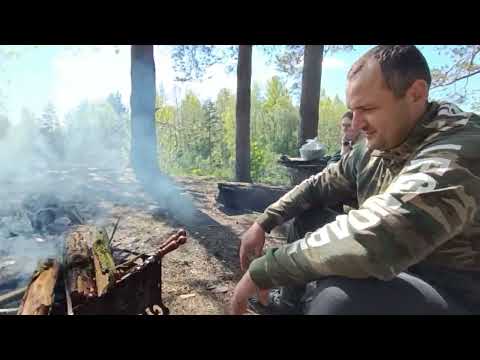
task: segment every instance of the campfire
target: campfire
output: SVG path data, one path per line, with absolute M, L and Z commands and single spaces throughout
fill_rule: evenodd
M 42 258 L 25 288 L 16 289 L 0 296 L 0 305 L 11 304 L 16 300 L 21 299 L 18 309 L 1 309 L 2 313 L 15 313 L 21 315 L 47 315 L 120 314 L 130 314 L 167 315 L 169 311 L 162 301 L 162 257 L 177 248 L 186 241 L 187 236 L 185 230 L 179 230 L 162 242 L 153 253 L 141 253 L 125 250 L 135 257 L 117 264 L 114 259 L 111 246 L 118 224 L 119 219 L 109 235 L 106 228 L 86 223 L 74 204 L 65 203 L 51 195 L 38 195 L 29 197 L 22 203 L 24 224 L 27 218 L 32 233 L 43 235 L 36 240 L 41 242 L 43 238 L 54 239 L 55 246 L 62 248 L 61 256 Z M 14 241 L 23 235 L 10 230 L 8 236 Z M 9 266 L 8 262 L 4 262 L 4 266 Z

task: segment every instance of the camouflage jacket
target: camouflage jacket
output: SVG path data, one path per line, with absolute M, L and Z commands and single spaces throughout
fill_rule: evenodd
M 291 244 L 267 250 L 266 254 L 252 262 L 249 269 L 253 280 L 261 289 L 276 286 L 300 285 L 330 275 L 358 278 L 372 277 L 388 281 L 417 263 L 433 264 L 454 270 L 480 272 L 480 116 L 463 112 L 453 104 L 432 102 L 405 142 L 396 148 L 388 151 L 369 150 L 365 145 L 357 147 L 339 161 L 326 167 L 323 171 L 304 181 L 266 209 L 256 222 L 267 232 L 313 206 L 327 206 L 331 203 L 358 200 L 359 208 L 351 211 Z

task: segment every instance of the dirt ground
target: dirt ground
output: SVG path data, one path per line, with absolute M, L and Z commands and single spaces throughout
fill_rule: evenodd
M 184 228 L 188 234 L 188 242 L 165 257 L 163 263 L 163 301 L 173 314 L 211 314 L 224 314 L 227 305 L 235 285 L 241 277 L 238 255 L 241 234 L 251 225 L 258 214 L 254 213 L 234 214 L 223 211 L 221 204 L 216 203 L 217 181 L 183 177 L 175 179 L 194 198 L 198 213 L 202 220 L 195 225 L 187 225 L 179 223 L 161 211 L 135 210 L 127 206 L 113 206 L 111 213 L 112 217 L 121 216 L 123 220 L 120 223 L 113 243 L 114 247 L 138 251 L 148 251 L 178 228 Z M 267 237 L 267 245 L 273 245 L 282 241 L 284 234 L 277 232 Z
M 200 314 L 223 314 L 230 298 L 235 285 L 241 277 L 238 254 L 241 235 L 253 222 L 259 213 L 233 213 L 224 210 L 216 200 L 218 182 L 214 179 L 191 177 L 173 178 L 193 198 L 196 209 L 194 224 L 179 223 L 166 209 L 162 208 L 144 193 L 131 170 L 111 171 L 93 168 L 77 167 L 69 167 L 68 169 L 49 171 L 48 177 L 27 180 L 32 184 L 3 184 L 4 192 L 0 191 L 0 199 L 22 199 L 24 188 L 31 192 L 52 192 L 65 201 L 74 203 L 88 223 L 107 226 L 107 231 L 111 231 L 116 220 L 120 217 L 119 225 L 112 242 L 116 262 L 122 262 L 132 256 L 124 250 L 146 253 L 154 252 L 160 243 L 167 239 L 169 235 L 181 228 L 187 231 L 187 243 L 164 257 L 163 264 L 163 301 L 173 315 Z M 20 263 L 18 254 L 8 254 L 7 247 L 0 259 L 3 267 L 0 272 L 0 279 L 5 283 L 7 272 L 15 273 L 14 262 Z M 30 240 L 35 234 L 27 234 L 23 238 L 26 243 L 21 253 L 33 255 L 52 240 L 46 238 L 39 242 Z M 274 245 L 282 242 L 285 235 L 282 228 L 267 236 L 267 245 Z M 20 208 L 20 202 L 12 202 L 12 208 Z M 7 239 L 11 245 L 21 237 Z M 20 228 L 24 228 L 24 222 L 18 222 Z M 8 209 L 4 207 L 3 212 L 9 213 Z M 12 222 L 13 217 L 9 217 L 8 223 Z M 32 188 L 34 182 L 38 188 Z

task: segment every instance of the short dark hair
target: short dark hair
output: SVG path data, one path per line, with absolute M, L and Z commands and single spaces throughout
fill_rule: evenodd
M 425 80 L 429 88 L 431 84 L 431 73 L 426 59 L 416 46 L 410 45 L 379 45 L 369 50 L 358 60 L 354 63 L 347 76 L 348 80 L 361 70 L 369 59 L 373 58 L 377 60 L 379 64 L 385 81 L 388 88 L 398 97 L 403 97 L 408 89 L 415 80 Z
M 341 119 L 346 118 L 350 118 L 348 119 L 353 120 L 353 112 L 349 110 L 350 111 L 345 112 L 342 116 Z

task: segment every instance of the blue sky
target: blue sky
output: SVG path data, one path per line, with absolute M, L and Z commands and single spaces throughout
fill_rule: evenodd
M 95 51 L 88 47 L 77 46 L 72 49 L 67 46 L 23 46 L 1 45 L 0 50 L 15 49 L 18 54 L 15 59 L 0 59 L 0 84 L 7 113 L 12 122 L 17 122 L 23 105 L 39 115 L 48 101 L 53 101 L 61 118 L 84 99 L 95 101 L 104 98 L 111 92 L 120 91 L 124 102 L 128 106 L 130 91 L 130 54 L 128 45 L 120 46 L 118 54 L 113 46 L 98 46 Z M 226 87 L 235 91 L 236 87 L 235 71 L 228 75 L 220 64 L 209 70 L 210 79 L 182 84 L 174 81 L 175 76 L 170 58 L 170 46 L 156 46 L 155 51 L 157 86 L 161 83 L 166 92 L 168 101 L 174 103 L 175 95 L 180 98 L 187 88 L 193 90 L 201 99 L 214 98 L 222 87 Z M 354 61 L 372 45 L 356 45 L 353 51 L 332 53 L 323 60 L 322 85 L 329 97 L 337 95 L 344 101 L 346 73 Z M 254 48 L 252 72 L 252 80 L 264 86 L 267 80 L 277 74 L 275 67 L 267 64 L 263 54 Z M 448 62 L 446 58 L 438 55 L 432 46 L 420 46 L 431 68 L 440 66 Z M 469 88 L 480 89 L 480 76 L 469 80 Z M 469 104 L 461 105 L 466 111 L 471 110 Z M 432 92 L 432 98 L 436 98 L 436 93 Z

